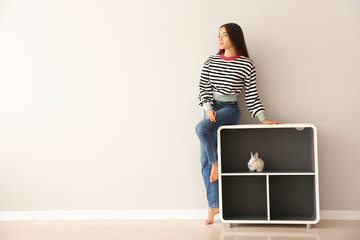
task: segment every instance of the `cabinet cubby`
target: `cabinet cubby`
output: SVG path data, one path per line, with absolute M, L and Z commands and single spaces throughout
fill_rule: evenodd
M 317 143 L 317 128 L 311 124 L 298 124 L 264 125 L 238 125 L 222 126 L 218 130 L 219 183 L 220 203 L 220 216 L 222 221 L 226 223 L 284 223 L 315 224 L 320 220 L 319 211 Z M 250 158 L 250 151 L 259 153 L 259 157 L 263 159 L 265 163 L 264 171 L 260 173 L 249 172 L 247 164 Z
M 312 221 L 316 219 L 315 196 L 315 176 L 307 175 L 294 175 L 286 176 L 282 175 L 280 176 L 270 176 L 269 179 L 270 205 L 270 220 L 299 220 Z
M 223 186 L 222 184 L 223 202 L 223 214 L 225 219 L 232 219 L 234 220 L 239 218 L 243 219 L 252 220 L 267 220 L 268 218 L 267 214 L 266 177 L 264 176 L 223 176 L 222 178 Z
M 313 128 L 304 128 L 301 132 L 295 128 L 256 128 L 254 129 L 225 129 L 221 130 L 220 138 L 221 144 L 221 161 L 223 173 L 240 172 L 248 172 L 247 162 L 250 158 L 250 152 L 259 152 L 259 157 L 265 160 L 265 166 L 264 171 L 303 172 L 315 172 L 314 161 L 314 157 Z

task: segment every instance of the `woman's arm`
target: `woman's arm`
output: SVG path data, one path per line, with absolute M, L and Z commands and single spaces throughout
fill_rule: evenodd
M 210 71 L 209 70 L 209 66 L 210 58 L 208 58 L 205 62 L 201 73 L 199 87 L 200 91 L 199 96 L 199 105 L 203 107 L 203 108 L 207 113 L 207 111 L 212 109 L 213 101 L 213 96 L 211 84 L 209 78 Z
M 263 113 L 265 112 L 265 108 L 262 104 L 258 93 L 256 82 L 256 70 L 254 65 L 252 63 L 251 70 L 249 76 L 244 79 L 245 93 L 245 102 L 248 110 L 251 114 L 253 118 L 257 116 L 262 112 Z M 261 121 L 264 119 L 258 119 Z
M 245 80 L 245 99 L 248 109 L 252 114 L 253 117 L 258 117 L 261 123 L 264 124 L 283 124 L 283 122 L 266 119 L 265 112 L 265 108 L 262 104 L 260 98 L 258 94 L 256 83 L 256 70 L 254 65 L 253 64 L 251 71 L 250 77 L 249 78 Z

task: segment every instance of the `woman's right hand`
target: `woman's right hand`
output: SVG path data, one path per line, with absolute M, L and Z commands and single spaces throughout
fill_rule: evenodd
M 216 112 L 214 110 L 210 109 L 208 110 L 207 110 L 206 114 L 206 118 L 213 122 L 216 122 L 215 117 L 216 119 Z

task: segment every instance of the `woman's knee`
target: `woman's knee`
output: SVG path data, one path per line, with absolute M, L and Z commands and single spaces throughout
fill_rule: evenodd
M 200 122 L 196 125 L 195 130 L 196 134 L 198 135 L 200 135 L 198 134 L 202 132 L 202 128 L 203 128 L 201 124 L 201 122 Z
M 201 121 L 196 125 L 195 130 L 198 135 L 200 134 L 207 133 L 211 132 L 211 128 L 209 123 L 208 122 L 212 123 L 210 121 L 206 119 Z

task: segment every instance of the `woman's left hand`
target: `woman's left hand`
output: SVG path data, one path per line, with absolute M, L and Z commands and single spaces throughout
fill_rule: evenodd
M 266 119 L 262 121 L 262 124 L 285 124 L 283 122 L 270 120 Z

